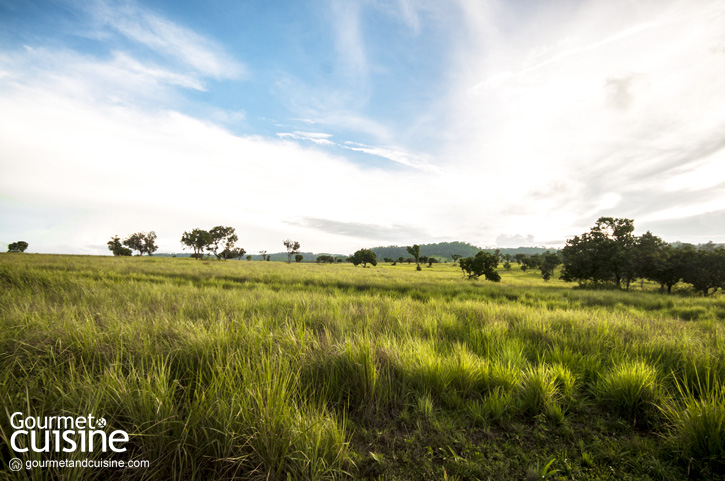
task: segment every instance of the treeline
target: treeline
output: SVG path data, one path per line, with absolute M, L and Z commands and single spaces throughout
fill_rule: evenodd
M 246 250 L 241 247 L 237 247 L 235 243 L 239 240 L 234 228 L 227 226 L 216 226 L 208 230 L 197 228 L 184 232 L 180 241 L 184 249 L 188 248 L 193 251 L 189 256 L 200 260 L 206 255 L 215 257 L 219 260 L 241 259 L 246 255 L 246 260 L 252 260 L 254 256 L 246 254 Z M 137 250 L 140 256 L 146 254 L 150 256 L 159 248 L 155 243 L 157 235 L 152 231 L 147 234 L 143 232 L 134 233 L 122 241 L 117 235 L 107 242 L 108 249 L 116 256 L 131 256 Z M 286 256 L 288 264 L 294 258 L 295 262 L 300 262 L 304 259 L 304 255 L 299 253 L 300 243 L 287 238 L 283 243 L 286 249 Z M 267 251 L 261 251 L 257 259 L 270 262 L 272 255 L 267 255 Z
M 628 289 L 636 279 L 646 279 L 659 283 L 661 291 L 671 292 L 673 286 L 680 282 L 691 284 L 693 288 L 706 296 L 725 286 L 725 248 L 709 243 L 699 247 L 689 244 L 670 245 L 649 231 L 641 236 L 633 236 L 634 222 L 630 219 L 601 217 L 589 232 L 569 240 L 561 251 L 562 267 L 561 279 L 586 284 L 609 284 Z
M 513 256 L 517 254 L 523 254 L 527 255 L 542 254 L 549 249 L 538 247 L 528 247 L 493 249 L 484 249 L 468 243 L 455 241 L 457 242 L 446 242 L 426 244 L 420 244 L 420 255 L 430 258 L 435 258 L 440 262 L 444 262 L 453 261 L 458 258 L 462 258 L 475 257 L 479 251 L 483 251 L 496 254 Z M 397 260 L 401 257 L 408 259 L 409 255 L 407 250 L 407 246 L 387 246 L 385 247 L 375 247 L 371 249 L 379 259 L 387 258 Z

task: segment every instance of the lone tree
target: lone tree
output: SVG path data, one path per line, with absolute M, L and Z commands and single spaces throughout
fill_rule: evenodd
M 458 260 L 462 258 L 462 256 L 458 254 L 452 254 L 451 256 L 454 265 L 456 264 Z
M 303 260 L 304 256 L 301 254 L 296 254 L 295 256 L 295 260 L 298 264 L 299 263 Z
M 235 244 L 238 238 L 233 227 L 220 226 L 216 226 L 209 231 L 212 241 L 206 249 L 214 254 L 218 260 L 226 260 L 232 258 L 240 258 L 247 252 L 242 248 L 235 248 Z
M 408 246 L 406 249 L 409 254 L 415 259 L 416 265 L 416 270 L 420 271 L 421 270 L 422 270 L 420 266 L 420 246 L 416 244 L 412 245 L 414 246 Z
M 189 232 L 184 232 L 181 239 L 181 243 L 185 246 L 183 248 L 189 247 L 189 248 L 193 249 L 194 253 L 192 257 L 196 258 L 197 260 L 203 257 L 203 251 L 212 243 L 213 239 L 210 233 L 205 230 L 196 228 Z
M 8 252 L 18 252 L 22 253 L 23 252 L 27 249 L 29 244 L 27 242 L 23 241 L 18 241 L 8 245 Z
M 122 242 L 128 249 L 139 251 L 139 256 L 141 256 L 145 253 L 151 256 L 158 248 L 155 242 L 157 236 L 154 231 L 150 231 L 149 233 L 139 232 L 132 234 Z
M 541 273 L 542 278 L 546 281 L 550 280 L 557 266 L 561 264 L 561 260 L 556 253 L 544 253 L 541 257 L 541 261 L 538 267 Z
M 155 242 L 157 238 L 156 232 L 152 231 L 145 235 L 143 243 L 143 251 L 150 256 L 159 249 Z
M 132 256 L 132 250 L 128 248 L 123 246 L 120 239 L 117 235 L 113 237 L 107 243 L 108 249 L 112 252 L 114 256 Z
M 500 282 L 500 276 L 495 270 L 498 264 L 498 258 L 495 254 L 491 254 L 480 250 L 474 257 L 462 258 L 459 260 L 460 268 L 464 271 L 464 275 L 468 275 L 468 279 L 477 279 L 483 274 L 488 281 Z
M 286 248 L 287 252 L 288 259 L 288 263 L 291 263 L 292 257 L 295 254 L 297 254 L 300 248 L 300 243 L 296 241 L 293 241 L 289 239 L 288 239 L 283 242 L 283 243 Z
M 360 249 L 347 259 L 355 266 L 359 266 L 357 265 L 362 264 L 363 268 L 367 267 L 368 263 L 374 266 L 377 266 L 376 253 L 369 249 Z

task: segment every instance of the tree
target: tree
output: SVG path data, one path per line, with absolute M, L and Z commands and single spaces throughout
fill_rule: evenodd
M 295 260 L 298 264 L 299 263 L 303 260 L 304 256 L 301 254 L 296 254 L 295 256 Z
M 262 261 L 270 260 L 267 257 L 266 250 L 262 250 L 258 252 L 262 257 Z
M 516 254 L 515 254 L 514 258 L 518 264 L 521 264 L 524 258 L 525 259 L 527 257 L 526 254 L 520 253 Z
M 550 280 L 557 266 L 561 264 L 561 260 L 556 253 L 544 253 L 541 257 L 541 261 L 539 265 L 539 269 L 541 273 L 542 278 L 546 281 Z
M 155 242 L 157 236 L 154 231 L 150 231 L 149 233 L 139 232 L 132 234 L 122 242 L 128 249 L 139 251 L 139 256 L 141 256 L 145 253 L 151 256 L 158 248 Z
M 522 263 L 521 268 L 524 272 L 528 269 L 532 269 L 539 268 L 541 264 L 542 258 L 537 254 L 535 254 L 530 256 L 526 256 L 522 259 Z
M 347 259 L 355 266 L 362 264 L 363 268 L 367 267 L 368 262 L 375 267 L 377 265 L 376 254 L 372 250 L 368 249 L 360 249 Z
M 637 277 L 644 278 L 657 281 L 656 278 L 662 277 L 663 271 L 668 260 L 673 260 L 675 258 L 669 259 L 666 252 L 667 244 L 661 239 L 648 231 L 641 236 L 636 238 L 635 244 L 632 253 L 635 273 Z M 667 283 L 660 282 L 662 291 Z M 680 280 L 678 278 L 672 285 Z
M 453 261 L 454 266 L 456 263 L 462 256 L 458 254 L 452 254 L 451 257 Z
M 300 243 L 296 241 L 293 241 L 289 239 L 288 239 L 283 242 L 283 243 L 286 248 L 287 252 L 288 259 L 288 263 L 291 263 L 292 255 L 297 254 L 297 253 L 300 248 Z
M 252 255 L 247 255 L 246 257 L 247 261 L 251 261 L 252 259 Z
M 192 248 L 194 252 L 193 257 L 197 259 L 197 260 L 203 257 L 203 251 L 212 243 L 213 239 L 210 233 L 205 230 L 196 228 L 189 232 L 184 232 L 181 239 L 181 243 L 186 247 Z
M 644 265 L 640 275 L 645 278 L 660 283 L 660 291 L 667 290 L 668 295 L 672 292 L 672 287 L 682 279 L 690 255 L 694 255 L 695 248 L 691 245 L 685 245 L 679 248 L 675 248 L 665 243 L 655 254 L 648 256 L 648 263 Z
M 242 248 L 225 248 L 225 250 L 221 252 L 219 256 L 225 260 L 230 259 L 237 259 L 241 260 L 242 257 L 246 254 L 246 250 Z M 251 256 L 247 256 L 249 261 L 251 258 Z
M 429 268 L 432 267 L 432 264 L 437 263 L 439 262 L 437 258 L 431 257 L 429 257 L 428 260 L 428 266 Z
M 116 236 L 112 237 L 110 241 L 107 242 L 108 249 L 112 252 L 114 256 L 132 256 L 132 250 L 122 245 L 120 238 L 116 235 Z
M 714 293 L 720 288 L 725 288 L 725 248 L 720 247 L 712 250 L 699 250 L 687 249 L 682 252 L 682 280 L 692 285 L 696 291 L 702 292 L 705 297 Z
M 145 236 L 142 232 L 131 234 L 127 239 L 123 240 L 123 244 L 130 249 L 133 250 L 139 251 L 139 256 L 143 255 L 145 248 Z
M 27 249 L 29 244 L 27 242 L 23 241 L 18 241 L 8 245 L 8 252 L 18 252 L 22 253 L 23 252 Z
M 226 259 L 236 257 L 238 257 L 230 255 L 239 252 L 235 248 L 235 244 L 238 238 L 233 227 L 221 226 L 215 226 L 209 232 L 211 237 L 211 241 L 206 249 L 214 254 L 218 260 Z
M 568 241 L 562 251 L 563 268 L 561 278 L 566 281 L 574 281 L 613 282 L 620 288 L 623 281 L 627 289 L 636 274 L 636 266 L 631 253 L 637 240 L 632 234 L 634 227 L 633 220 L 608 217 L 600 217 L 589 232 L 573 238 Z
M 411 246 L 406 247 L 407 252 L 413 257 L 416 263 L 416 270 L 421 270 L 419 262 L 420 256 L 420 249 L 419 245 L 415 244 Z
M 150 256 L 159 249 L 155 242 L 157 237 L 156 233 L 153 231 L 151 231 L 143 237 L 143 252 L 147 253 Z
M 335 258 L 333 256 L 324 254 L 323 255 L 319 255 L 316 259 L 317 264 L 318 263 L 333 263 L 335 262 Z
M 500 276 L 495 270 L 498 264 L 498 258 L 495 254 L 491 254 L 480 250 L 474 257 L 462 258 L 459 260 L 459 264 L 466 275 L 467 274 L 469 279 L 477 279 L 483 274 L 488 281 L 500 282 Z

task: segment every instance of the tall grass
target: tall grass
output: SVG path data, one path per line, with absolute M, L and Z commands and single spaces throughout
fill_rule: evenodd
M 723 386 L 725 382 L 725 300 L 722 295 L 705 298 L 685 294 L 666 296 L 647 291 L 617 292 L 573 289 L 557 279 L 545 284 L 532 273 L 502 272 L 501 284 L 466 281 L 450 264 L 417 271 L 405 265 L 363 269 L 350 266 L 148 258 L 95 258 L 75 256 L 0 255 L 0 397 L 9 410 L 24 409 L 38 416 L 98 412 L 131 435 L 128 457 L 153 461 L 150 469 L 112 473 L 117 478 L 231 479 L 235 477 L 267 479 L 323 479 L 366 476 L 367 432 L 379 433 L 381 439 L 406 438 L 413 429 L 448 433 L 440 452 L 450 452 L 451 446 L 482 442 L 475 430 L 510 429 L 518 423 L 535 423 L 541 413 L 564 433 L 585 423 L 606 424 L 611 414 L 670 440 L 667 463 L 683 456 L 714 467 L 722 451 Z M 493 476 L 477 463 L 463 463 L 456 454 L 460 478 Z M 409 447 L 413 466 L 439 459 L 425 450 Z M 401 446 L 392 441 L 385 445 L 388 470 Z M 1 415 L 2 437 L 6 443 L 13 430 Z M 550 459 L 546 441 L 536 447 L 540 459 Z M 77 478 L 111 475 L 79 471 Z M 423 432 L 416 443 L 429 442 Z

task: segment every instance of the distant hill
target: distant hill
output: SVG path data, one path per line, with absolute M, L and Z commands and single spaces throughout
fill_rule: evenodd
M 484 249 L 468 243 L 455 241 L 457 242 L 446 242 L 420 245 L 421 256 L 435 257 L 446 262 L 452 260 L 452 255 L 456 254 L 465 257 L 470 257 L 482 250 L 493 253 L 496 249 Z M 386 247 L 376 247 L 372 248 L 379 260 L 386 258 L 398 259 L 400 257 L 408 258 L 410 255 L 407 251 L 406 246 L 388 246 Z M 519 247 L 517 248 L 503 248 L 499 250 L 502 255 L 511 254 L 509 255 L 522 254 L 530 255 L 539 254 L 553 250 L 541 247 Z

